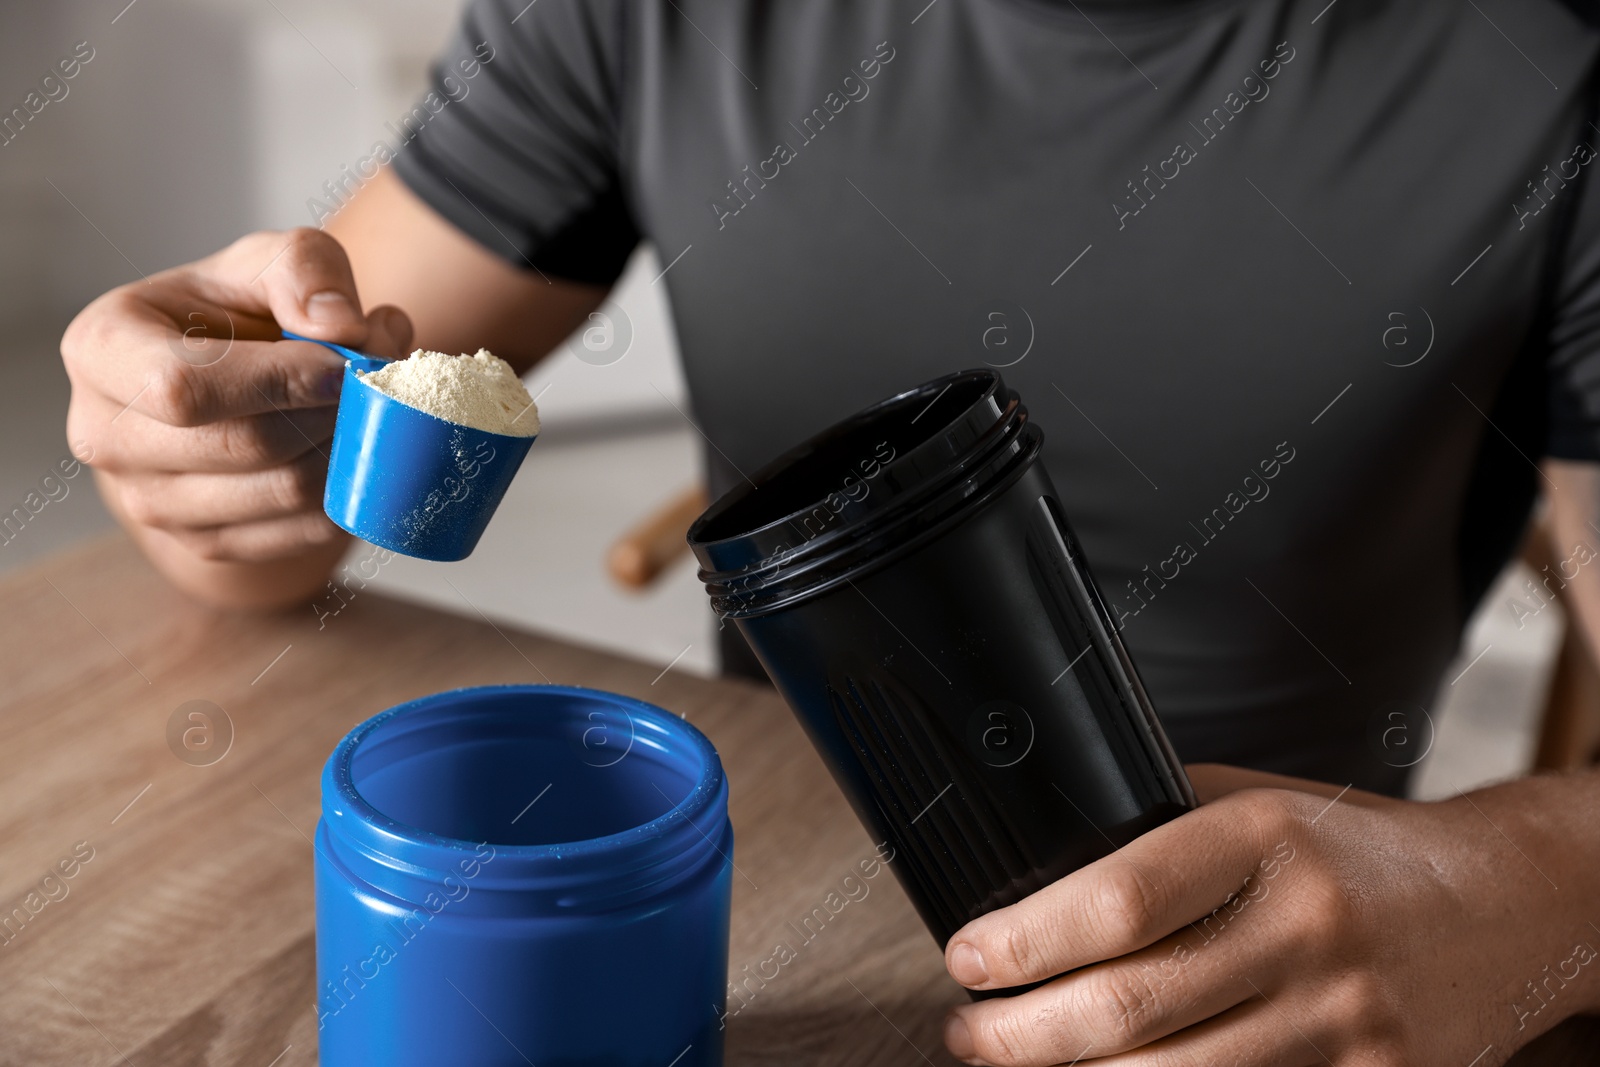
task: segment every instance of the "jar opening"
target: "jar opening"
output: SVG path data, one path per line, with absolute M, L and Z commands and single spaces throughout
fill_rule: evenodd
M 553 862 L 570 871 L 578 857 L 669 854 L 685 832 L 698 839 L 695 823 L 725 819 L 726 787 L 714 748 L 695 728 L 676 715 L 620 695 L 570 686 L 488 686 L 440 693 L 392 708 L 355 728 L 331 755 L 324 776 L 324 816 L 339 835 L 354 835 L 382 854 L 427 867 L 429 850 L 470 850 L 482 843 L 536 865 Z
M 375 732 L 355 753 L 351 763 L 351 785 L 377 812 L 395 821 L 441 837 L 506 846 L 555 844 L 610 836 L 644 825 L 676 807 L 694 790 L 698 779 L 678 760 L 668 760 L 659 739 L 640 736 L 636 724 L 623 714 L 599 707 L 580 715 L 559 715 L 524 705 L 441 706 L 411 716 L 388 730 Z

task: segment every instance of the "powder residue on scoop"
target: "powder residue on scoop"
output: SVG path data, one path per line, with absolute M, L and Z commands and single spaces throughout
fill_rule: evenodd
M 414 351 L 408 359 L 395 361 L 374 372 L 357 372 L 358 379 L 401 403 L 458 424 L 502 435 L 530 437 L 540 432 L 538 409 L 511 365 L 482 348 L 473 356 L 452 356 L 424 350 Z

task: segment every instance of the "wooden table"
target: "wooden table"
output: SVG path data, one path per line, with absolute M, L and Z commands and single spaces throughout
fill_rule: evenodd
M 312 849 L 309 839 L 319 818 L 319 776 L 328 753 L 351 726 L 400 701 L 462 685 L 546 681 L 600 687 L 648 700 L 685 715 L 715 742 L 729 771 L 737 863 L 730 971 L 755 970 L 781 940 L 800 943 L 790 924 L 811 913 L 875 849 L 784 705 L 768 687 L 691 677 L 649 665 L 363 593 L 321 626 L 311 610 L 266 618 L 213 612 L 174 593 L 118 535 L 0 578 L 0 920 L 85 841 L 93 857 L 33 900 L 44 905 L 14 933 L 0 925 L 0 1065 L 302 1067 L 316 1063 Z M 938 1037 L 945 1008 L 964 999 L 905 897 L 885 870 L 727 1023 L 730 1064 L 950 1064 Z M 185 764 L 168 746 L 168 719 L 193 699 L 223 708 L 235 731 L 231 749 L 211 766 Z
M 730 973 L 736 978 L 771 955 L 778 942 L 801 943 L 791 923 L 808 914 L 875 850 L 781 701 L 762 686 L 693 678 L 542 637 L 363 594 L 320 624 L 311 610 L 272 617 L 229 615 L 199 607 L 170 590 L 118 535 L 0 578 L 0 921 L 21 906 L 27 921 L 0 927 L 0 1066 L 291 1067 L 316 1063 L 312 849 L 322 763 L 354 724 L 400 701 L 461 685 L 545 681 L 596 686 L 643 698 L 685 715 L 716 743 L 728 768 L 738 842 Z M 964 999 L 903 894 L 884 872 L 728 1021 L 729 1064 L 950 1065 L 938 1037 L 945 1009 Z M 175 709 L 198 699 L 222 708 L 234 731 L 230 749 L 215 763 L 192 766 L 169 748 L 168 728 Z

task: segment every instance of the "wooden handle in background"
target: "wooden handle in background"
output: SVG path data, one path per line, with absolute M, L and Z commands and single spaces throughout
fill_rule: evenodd
M 674 496 L 614 542 L 607 555 L 607 568 L 613 579 L 625 588 L 641 590 L 652 584 L 668 566 L 688 550 L 686 536 L 689 526 L 710 504 L 704 486 L 695 486 Z

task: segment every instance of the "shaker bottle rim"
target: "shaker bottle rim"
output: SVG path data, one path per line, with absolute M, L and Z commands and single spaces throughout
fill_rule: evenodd
M 784 453 L 713 504 L 687 531 L 715 610 L 725 618 L 753 617 L 782 609 L 893 562 L 971 514 L 1022 474 L 1039 453 L 1043 438 L 1014 391 L 990 368 L 948 374 L 872 405 Z

